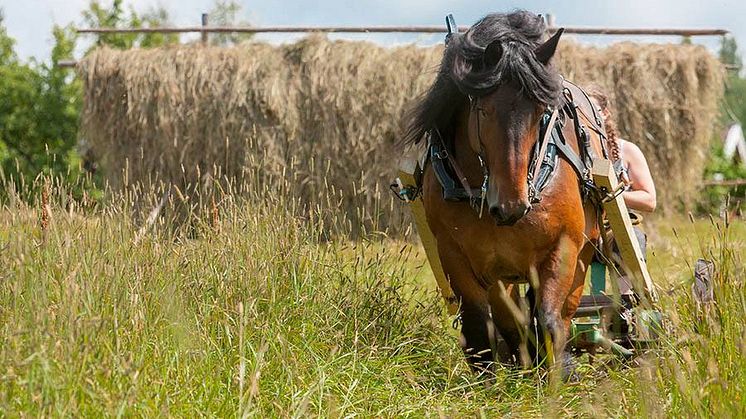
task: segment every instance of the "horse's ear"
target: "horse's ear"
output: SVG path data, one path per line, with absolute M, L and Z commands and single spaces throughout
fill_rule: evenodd
M 564 28 L 559 28 L 556 33 L 545 42 L 534 50 L 537 60 L 544 64 L 547 65 L 555 53 L 559 40 L 561 36 L 564 31 Z
M 495 40 L 488 45 L 484 52 L 483 56 L 483 60 L 486 65 L 490 67 L 497 65 L 501 58 L 503 54 L 503 49 L 500 40 Z

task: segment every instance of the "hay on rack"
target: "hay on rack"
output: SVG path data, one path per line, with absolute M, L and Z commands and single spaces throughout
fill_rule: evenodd
M 604 48 L 584 47 L 574 43 L 565 43 L 559 51 L 557 64 L 565 77 L 580 84 L 595 82 L 606 90 L 615 109 L 615 116 L 621 136 L 637 144 L 645 154 L 657 187 L 659 208 L 665 213 L 691 204 L 700 185 L 718 115 L 718 105 L 723 93 L 723 69 L 719 61 L 702 46 L 684 45 L 639 44 L 624 42 Z
M 387 190 L 398 162 L 395 147 L 404 110 L 432 81 L 442 53 L 442 47 L 423 48 L 412 46 L 385 48 L 365 42 L 332 41 L 316 35 L 290 45 L 272 46 L 261 43 L 249 43 L 231 48 L 184 46 L 160 49 L 119 51 L 100 49 L 87 56 L 78 67 L 85 89 L 84 134 L 114 187 L 163 181 L 188 194 L 221 180 L 233 185 L 252 185 L 267 192 L 290 179 L 294 186 L 287 190 L 307 205 L 347 213 L 348 223 L 372 229 L 399 226 L 401 211 L 394 209 Z M 596 49 L 565 41 L 557 56 L 557 64 L 566 77 L 581 84 L 592 81 L 607 87 L 617 109 L 618 125 L 623 136 L 637 143 L 645 151 L 659 189 L 661 207 L 669 211 L 677 202 L 687 202 L 700 179 L 722 89 L 722 70 L 717 60 L 702 47 L 683 45 L 644 45 L 624 43 Z

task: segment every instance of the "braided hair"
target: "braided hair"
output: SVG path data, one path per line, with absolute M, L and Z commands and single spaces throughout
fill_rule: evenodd
M 620 159 L 619 152 L 619 142 L 618 131 L 613 116 L 612 107 L 609 99 L 607 95 L 599 85 L 591 84 L 586 89 L 589 96 L 590 96 L 596 101 L 600 108 L 600 111 L 604 119 L 604 126 L 607 136 L 607 143 L 612 161 L 616 161 Z

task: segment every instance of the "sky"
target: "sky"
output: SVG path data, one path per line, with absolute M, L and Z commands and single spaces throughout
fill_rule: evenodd
M 293 0 L 237 0 L 244 8 L 245 18 L 254 26 L 273 25 L 443 25 L 444 14 L 453 13 L 459 25 L 470 25 L 486 13 L 523 8 L 538 13 L 553 13 L 559 26 L 588 26 L 654 28 L 723 28 L 731 31 L 742 50 L 746 49 L 746 0 L 659 0 L 593 1 L 569 0 L 561 1 L 535 0 L 516 1 L 486 0 L 320 0 L 313 1 Z M 47 60 L 52 47 L 51 28 L 53 24 L 81 23 L 81 13 L 91 0 L 0 0 L 8 32 L 16 41 L 16 50 L 21 58 Z M 209 11 L 215 0 L 124 0 L 140 12 L 154 6 L 162 6 L 168 10 L 173 25 L 199 25 L 201 12 Z M 441 42 L 441 35 L 391 34 L 361 35 L 333 35 L 353 39 L 367 39 L 387 45 L 415 42 L 426 44 Z M 626 39 L 649 42 L 679 42 L 678 37 L 620 37 L 580 36 L 580 41 L 601 44 Z M 696 37 L 692 40 L 716 50 L 719 41 L 717 38 Z M 289 41 L 292 35 L 263 35 L 259 37 L 275 42 Z M 112 0 L 100 0 L 106 4 Z

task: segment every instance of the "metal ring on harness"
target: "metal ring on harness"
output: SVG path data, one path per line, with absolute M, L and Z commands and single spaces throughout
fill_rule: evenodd
M 403 186 L 397 177 L 397 183 L 390 184 L 390 189 L 398 199 L 404 202 L 409 202 L 414 200 L 422 194 L 422 190 L 421 186 L 414 187 L 414 186 Z
M 447 150 L 443 149 L 441 149 L 441 150 L 434 153 L 433 152 L 433 156 L 441 160 L 443 160 L 447 159 L 449 155 Z
M 617 187 L 613 192 L 609 192 L 606 188 L 601 188 L 599 189 L 602 194 L 603 198 L 601 200 L 602 203 L 610 202 L 614 200 L 618 197 L 627 189 L 627 185 L 624 183 L 620 183 Z

